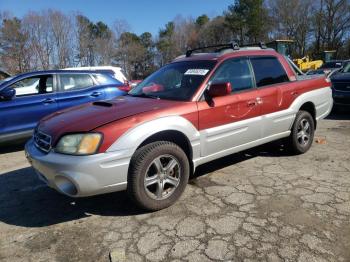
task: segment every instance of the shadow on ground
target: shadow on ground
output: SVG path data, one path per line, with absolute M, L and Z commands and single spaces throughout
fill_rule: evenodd
M 333 120 L 350 120 L 350 109 L 341 109 L 343 110 L 338 109 L 337 111 L 333 110 L 330 115 L 328 115 L 326 119 Z
M 13 171 L 0 175 L 0 221 L 7 224 L 25 227 L 42 227 L 79 219 L 87 217 L 91 214 L 103 216 L 127 216 L 141 214 L 145 212 L 134 205 L 130 200 L 125 192 L 120 192 L 92 197 L 75 199 L 67 197 L 44 185 L 37 177 L 33 169 L 29 167 Z M 228 166 L 238 163 L 257 156 L 286 156 L 287 154 L 278 143 L 270 143 L 270 144 L 240 153 L 231 155 L 204 165 L 198 168 L 191 183 L 198 177 Z
M 24 147 L 27 140 L 17 140 L 19 141 L 11 142 L 6 142 L 0 143 L 0 155 L 3 154 L 16 152 L 24 150 Z
M 250 149 L 234 154 L 218 159 L 202 165 L 197 168 L 195 173 L 192 177 L 194 178 L 199 177 L 235 164 L 257 157 L 280 157 L 293 156 L 290 151 L 286 150 L 285 146 L 283 142 L 279 140 Z
M 33 169 L 29 167 L 10 172 L 0 175 L 0 221 L 13 225 L 27 227 L 42 227 L 83 218 L 89 216 L 89 214 L 95 214 L 103 216 L 117 216 L 134 215 L 139 214 L 142 210 L 137 209 L 128 198 L 126 192 L 120 192 L 93 197 L 87 198 L 75 199 L 67 197 L 44 185 L 37 177 Z

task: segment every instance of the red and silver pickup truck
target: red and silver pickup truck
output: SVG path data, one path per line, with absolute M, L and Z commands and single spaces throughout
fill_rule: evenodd
M 81 197 L 123 190 L 127 190 L 131 197 L 140 207 L 150 210 L 158 210 L 169 206 L 177 200 L 185 189 L 189 176 L 200 164 L 278 139 L 285 138 L 291 150 L 297 154 L 305 153 L 312 144 L 317 121 L 327 116 L 331 110 L 333 102 L 329 79 L 322 77 L 299 77 L 288 60 L 273 50 L 262 45 L 258 47 L 239 47 L 234 44 L 216 46 L 216 53 L 200 53 L 196 50 L 191 50 L 151 75 L 126 95 L 109 101 L 101 101 L 83 105 L 55 113 L 43 119 L 38 125 L 31 140 L 26 145 L 26 154 L 29 161 L 37 172 L 40 179 L 56 190 L 71 197 Z

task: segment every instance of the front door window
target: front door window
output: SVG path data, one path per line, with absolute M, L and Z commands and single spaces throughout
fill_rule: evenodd
M 23 79 L 11 85 L 11 87 L 15 89 L 16 91 L 16 96 L 20 97 L 21 96 L 27 96 L 40 94 L 44 94 L 53 92 L 53 76 L 51 75 L 45 75 L 41 76 L 35 76 Z

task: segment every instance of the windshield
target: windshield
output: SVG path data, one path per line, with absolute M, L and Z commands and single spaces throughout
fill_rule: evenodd
M 216 62 L 214 61 L 186 61 L 168 64 L 151 75 L 129 92 L 129 95 L 173 100 L 188 101 L 194 94 L 198 88 L 203 82 L 205 78 L 213 68 Z
M 347 62 L 344 66 L 342 70 L 340 71 L 343 73 L 350 73 L 350 62 Z

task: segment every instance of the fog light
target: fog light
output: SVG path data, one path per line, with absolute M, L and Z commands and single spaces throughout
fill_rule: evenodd
M 62 176 L 58 176 L 56 177 L 55 178 L 55 184 L 60 191 L 70 196 L 75 196 L 77 193 L 78 192 L 76 186 L 68 179 Z

